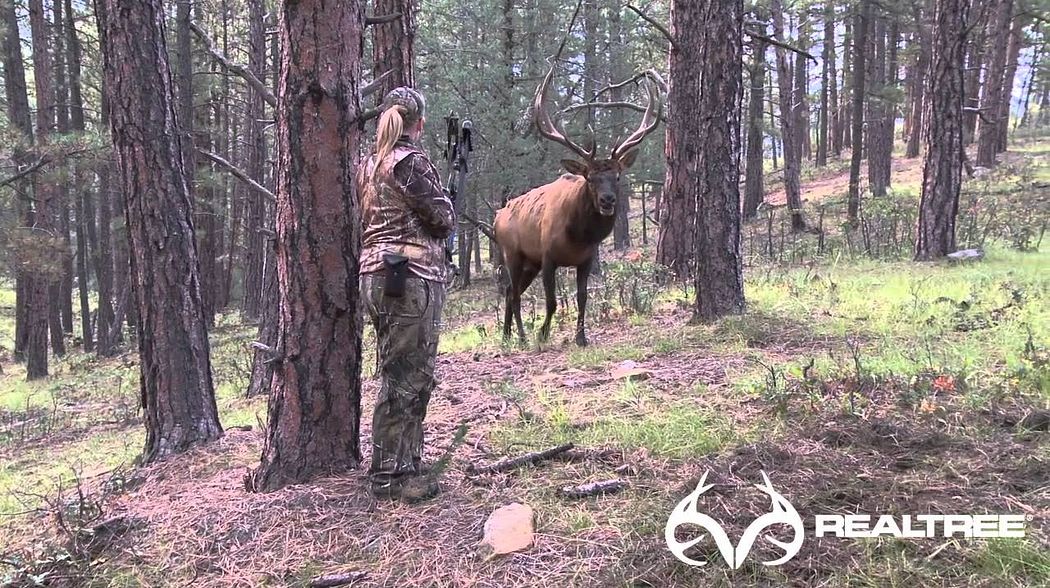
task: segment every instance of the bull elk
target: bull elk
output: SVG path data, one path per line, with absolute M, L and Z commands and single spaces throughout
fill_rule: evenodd
M 597 159 L 593 139 L 585 149 L 574 143 L 554 121 L 547 110 L 546 95 L 554 73 L 553 66 L 537 90 L 533 104 L 533 113 L 538 130 L 542 136 L 567 148 L 581 159 L 564 159 L 561 163 L 569 173 L 511 200 L 497 212 L 493 225 L 494 238 L 502 249 L 504 263 L 510 278 L 506 290 L 504 338 L 510 339 L 512 316 L 515 321 L 521 341 L 526 340 L 521 317 L 521 296 L 540 273 L 546 297 L 546 316 L 540 332 L 541 341 L 549 338 L 551 321 L 556 308 L 555 276 L 557 267 L 576 267 L 578 314 L 575 342 L 580 346 L 588 345 L 584 328 L 589 276 L 600 243 L 612 232 L 616 216 L 620 174 L 635 162 L 638 144 L 658 126 L 662 107 L 659 89 L 663 84 L 656 72 L 646 72 L 645 78 L 648 101 L 639 128 L 613 149 L 608 159 Z

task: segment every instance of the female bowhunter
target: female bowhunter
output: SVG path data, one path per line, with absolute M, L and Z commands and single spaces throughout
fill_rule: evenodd
M 431 393 L 436 385 L 434 373 L 441 314 L 449 268 L 446 261 L 445 242 L 456 224 L 453 204 L 442 188 L 438 171 L 418 144 L 425 121 L 425 100 L 419 92 L 409 87 L 398 87 L 384 97 L 374 152 L 357 176 L 362 196 L 362 250 L 360 264 L 362 299 L 376 331 L 379 372 L 382 381 L 373 416 L 372 460 L 369 473 L 374 496 L 413 502 L 430 498 L 439 492 L 437 482 L 425 474 L 422 459 L 424 437 L 423 423 Z

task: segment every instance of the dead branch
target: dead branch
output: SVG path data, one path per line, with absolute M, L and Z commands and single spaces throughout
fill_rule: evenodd
M 560 489 L 558 493 L 561 496 L 567 498 L 581 498 L 614 493 L 622 491 L 627 487 L 627 483 L 623 479 L 617 478 L 594 482 L 575 486 L 566 486 Z
M 777 40 L 756 31 L 745 29 L 744 32 L 753 38 L 761 40 L 771 45 L 791 51 L 808 59 L 816 63 L 817 59 L 809 53 L 791 45 Z
M 508 458 L 488 465 L 477 467 L 473 465 L 469 466 L 467 470 L 469 474 L 496 473 L 516 468 L 523 465 L 534 465 L 539 462 L 570 450 L 574 448 L 574 444 L 570 443 L 552 448 L 544 451 L 528 453 L 514 458 Z
M 190 28 L 205 46 L 207 51 L 224 69 L 241 77 L 251 86 L 253 90 L 260 94 L 271 107 L 277 107 L 277 98 L 263 82 L 258 79 L 247 67 L 232 62 L 216 49 L 212 40 L 196 23 L 190 22 Z
M 380 109 L 375 108 L 364 111 L 358 118 L 358 122 L 363 123 L 368 121 L 374 118 L 377 118 L 380 114 Z
M 203 149 L 197 149 L 197 152 L 226 170 L 253 189 L 272 201 L 276 201 L 276 195 L 272 192 L 249 177 L 247 173 L 232 164 L 220 156 Z
M 378 90 L 381 86 L 383 81 L 391 75 L 393 74 L 394 70 L 392 69 L 385 72 L 370 82 L 364 85 L 360 91 L 360 96 L 363 98 L 372 94 Z
M 86 152 L 89 149 L 76 149 L 65 153 L 46 153 L 40 156 L 39 159 L 28 167 L 0 181 L 0 187 L 5 187 L 35 173 L 44 167 L 51 164 Z
M 402 14 L 398 13 L 389 14 L 380 16 L 366 16 L 364 25 L 369 26 L 388 23 L 398 20 L 402 18 Z
M 675 41 L 669 30 L 661 23 L 649 16 L 644 12 L 631 4 L 627 4 L 627 8 L 636 13 L 641 18 L 660 31 L 669 43 L 673 49 L 677 48 Z
M 466 212 L 461 212 L 459 215 L 472 224 L 490 239 L 494 241 L 496 240 L 493 227 L 490 225 L 474 218 Z
M 367 572 L 359 571 L 330 574 L 319 576 L 311 580 L 309 586 L 312 588 L 332 588 L 347 585 L 367 577 Z

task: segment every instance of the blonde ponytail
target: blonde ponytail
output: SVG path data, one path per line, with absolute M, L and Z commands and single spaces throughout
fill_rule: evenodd
M 375 149 L 375 163 L 373 176 L 383 168 L 397 141 L 402 135 L 404 131 L 404 116 L 409 113 L 405 107 L 398 105 L 385 109 L 377 123 L 377 133 Z M 383 170 L 384 175 L 390 170 Z

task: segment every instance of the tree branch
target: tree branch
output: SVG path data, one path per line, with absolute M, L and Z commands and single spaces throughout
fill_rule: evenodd
M 387 71 L 370 82 L 364 85 L 360 91 L 360 96 L 363 98 L 375 93 L 381 86 L 382 82 L 391 75 L 393 74 L 394 70 L 392 69 Z
M 809 53 L 791 45 L 776 40 L 763 34 L 750 30 L 745 29 L 745 33 L 753 38 L 761 40 L 771 45 L 791 51 L 804 57 L 816 63 L 817 59 Z
M 271 107 L 277 107 L 277 98 L 265 84 L 261 81 L 245 66 L 233 63 L 216 49 L 210 37 L 195 23 L 191 22 L 190 26 L 192 31 L 204 45 L 208 53 L 226 70 L 243 78 L 253 90 L 260 94 Z
M 631 4 L 627 4 L 627 8 L 636 13 L 641 18 L 660 31 L 673 48 L 677 48 L 675 41 L 670 32 L 665 26 Z
M 37 172 L 48 165 L 89 151 L 89 149 L 75 149 L 71 151 L 63 153 L 43 153 L 36 162 L 7 178 L 0 180 L 0 187 L 5 187 Z
M 272 201 L 276 201 L 276 195 L 268 189 L 255 181 L 248 174 L 217 154 L 198 148 L 197 152 L 221 167 L 256 191 Z

